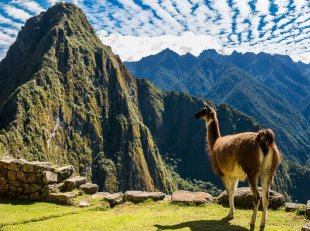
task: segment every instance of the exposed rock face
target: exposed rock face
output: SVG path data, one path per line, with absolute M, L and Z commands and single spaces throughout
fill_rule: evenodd
M 83 12 L 72 4 L 58 3 L 45 12 L 28 20 L 4 59 L 0 63 L 0 156 L 8 153 L 31 160 L 45 160 L 61 165 L 71 163 L 79 174 L 90 178 L 99 185 L 99 190 L 105 190 L 112 192 L 131 190 L 162 191 L 170 194 L 177 186 L 163 161 L 161 154 L 174 154 L 183 161 L 178 168 L 181 175 L 209 181 L 211 173 L 205 151 L 205 131 L 204 124 L 193 120 L 194 111 L 203 106 L 203 100 L 175 92 L 166 93 L 159 90 L 147 81 L 135 79 L 126 69 L 120 59 L 112 53 L 111 49 L 103 45 L 88 22 Z M 253 119 L 222 104 L 217 112 L 224 132 L 229 133 L 243 131 L 258 131 L 258 126 Z M 60 169 L 61 178 L 71 174 L 68 169 Z M 11 171 L 10 176 L 13 180 L 16 176 Z
M 306 206 L 305 204 L 297 203 L 285 203 L 285 211 L 288 212 L 296 211 L 298 209 L 306 207 Z
M 237 188 L 234 199 L 235 203 L 235 207 L 240 208 L 245 208 L 249 209 L 253 208 L 253 195 L 250 188 L 248 187 L 240 187 L 242 188 Z M 269 208 L 272 209 L 277 209 L 284 205 L 285 201 L 284 197 L 283 195 L 272 190 L 270 190 L 269 197 Z M 226 191 L 224 191 L 218 196 L 217 200 L 219 204 L 226 206 L 228 206 L 228 197 Z M 260 203 L 260 210 L 262 206 L 262 203 Z M 259 191 L 261 195 L 261 190 L 259 187 Z
M 197 205 L 200 204 L 209 203 L 213 201 L 213 196 L 208 193 L 204 192 L 193 192 L 182 190 L 178 190 L 180 191 L 176 191 L 172 194 L 171 201 L 175 203 L 195 204 Z
M 149 199 L 155 201 L 163 200 L 165 198 L 165 194 L 161 192 L 153 192 L 135 191 L 127 191 L 124 193 L 124 197 L 125 201 L 128 201 L 136 203 L 141 202 L 143 202 Z

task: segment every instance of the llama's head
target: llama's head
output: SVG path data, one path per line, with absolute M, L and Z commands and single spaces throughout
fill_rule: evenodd
M 207 121 L 208 123 L 214 121 L 216 117 L 216 113 L 214 109 L 205 102 L 204 101 L 205 107 L 206 108 L 203 108 L 199 111 L 195 113 L 195 118 L 198 119 L 203 119 Z

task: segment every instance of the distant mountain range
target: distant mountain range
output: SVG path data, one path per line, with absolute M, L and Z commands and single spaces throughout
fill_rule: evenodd
M 71 163 L 79 173 L 90 178 L 100 186 L 100 190 L 115 191 L 124 191 L 130 189 L 154 191 L 159 190 L 169 193 L 188 184 L 183 178 L 196 179 L 216 183 L 216 177 L 212 174 L 205 150 L 205 124 L 194 119 L 194 113 L 203 106 L 203 99 L 176 92 L 163 92 L 148 81 L 134 78 L 126 69 L 119 57 L 113 54 L 110 48 L 102 44 L 81 10 L 72 4 L 58 3 L 45 12 L 28 20 L 4 59 L 0 63 L 0 156 L 12 155 L 30 160 L 47 160 L 58 164 Z M 225 134 L 243 131 L 256 131 L 260 128 L 254 119 L 226 105 L 217 105 L 222 132 Z
M 180 55 L 171 50 L 167 49 L 159 53 L 144 58 L 136 62 L 126 62 L 125 64 L 129 71 L 136 76 L 147 79 L 163 90 L 175 90 L 210 99 L 218 103 L 226 103 L 255 118 L 261 126 L 271 128 L 276 132 L 277 142 L 281 150 L 287 158 L 302 163 L 310 164 L 310 112 L 310 65 L 293 62 L 289 56 L 278 55 L 246 53 L 245 54 L 234 52 L 230 55 L 222 55 L 213 50 L 205 50 L 197 57 L 190 54 Z

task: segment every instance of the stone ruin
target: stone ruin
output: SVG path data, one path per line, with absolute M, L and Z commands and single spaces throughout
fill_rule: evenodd
M 96 184 L 87 183 L 86 177 L 76 176 L 74 174 L 74 170 L 73 166 L 69 165 L 61 167 L 54 165 L 49 162 L 42 162 L 36 161 L 30 162 L 23 159 L 16 159 L 9 156 L 5 156 L 0 159 L 0 195 L 3 195 L 16 198 L 38 201 L 47 201 L 62 204 L 72 204 L 72 199 L 78 196 L 81 191 L 88 194 L 92 194 L 97 192 L 98 188 Z M 73 190 L 78 189 L 80 190 Z

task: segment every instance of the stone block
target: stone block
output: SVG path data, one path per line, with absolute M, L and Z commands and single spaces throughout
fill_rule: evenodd
M 16 180 L 16 175 L 17 175 L 16 171 L 9 170 L 8 173 L 8 179 L 10 180 L 14 180 L 12 181 Z
M 99 188 L 97 184 L 87 183 L 80 185 L 79 189 L 80 189 L 86 194 L 94 194 L 98 191 L 98 187 Z
M 36 192 L 40 192 L 42 188 L 42 185 L 36 184 L 24 184 L 23 187 L 23 194 L 28 194 Z
M 35 193 L 31 193 L 29 196 L 29 199 L 32 200 L 40 200 L 40 196 L 39 192 L 33 192 Z
M 35 173 L 34 173 L 28 172 L 30 173 L 26 173 L 27 184 L 28 183 L 36 183 L 36 177 Z
M 27 178 L 25 173 L 20 171 L 18 173 L 17 171 L 16 178 L 17 180 L 21 182 L 26 183 L 27 182 Z
M 64 181 L 64 189 L 70 191 L 74 189 L 79 187 L 80 185 L 85 184 L 87 179 L 85 178 L 87 177 L 76 176 L 74 177 L 72 177 Z
M 197 205 L 213 202 L 213 196 L 206 192 L 192 192 L 184 190 L 174 191 L 171 197 L 171 201 L 174 203 L 194 204 Z
M 34 165 L 30 162 L 26 162 L 28 163 L 24 163 L 22 166 L 21 170 L 24 172 L 34 172 Z
M 55 184 L 50 184 L 52 185 L 44 185 L 42 189 L 42 193 L 46 195 L 53 193 L 55 193 L 59 192 L 59 185 Z
M 141 202 L 145 201 L 149 199 L 155 201 L 162 200 L 165 198 L 165 194 L 161 192 L 154 192 L 136 191 L 126 191 L 124 195 L 124 196 L 125 201 L 137 202 Z
M 51 171 L 43 171 L 42 173 L 42 177 L 43 183 L 48 184 L 53 183 L 57 183 L 58 181 L 58 175 L 55 173 Z
M 47 196 L 47 200 L 50 202 L 58 204 L 70 205 L 73 204 L 73 199 L 77 197 L 78 195 L 78 193 L 76 192 L 68 192 L 66 193 L 52 193 Z
M 286 212 L 290 212 L 295 211 L 300 208 L 306 207 L 306 206 L 305 204 L 297 203 L 285 203 L 285 210 Z
M 58 175 L 60 180 L 62 181 L 66 179 L 67 179 L 73 175 L 74 171 L 74 169 L 72 165 L 69 165 L 65 166 L 56 168 L 56 172 Z

